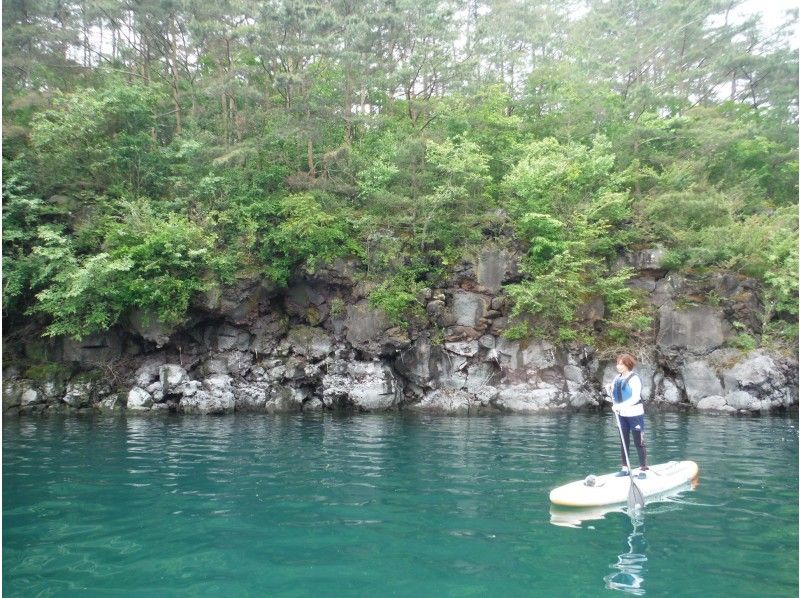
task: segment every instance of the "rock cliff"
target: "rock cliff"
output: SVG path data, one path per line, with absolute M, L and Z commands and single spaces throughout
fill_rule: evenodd
M 23 356 L 59 365 L 21 369 L 8 364 L 4 374 L 3 409 L 6 414 L 124 408 L 132 412 L 174 411 L 183 413 L 286 412 L 344 409 L 375 411 L 407 409 L 447 413 L 516 412 L 603 407 L 602 384 L 614 375 L 612 356 L 578 344 L 556 344 L 546 339 L 509 340 L 502 335 L 511 309 L 502 285 L 519 279 L 518 261 L 513 251 L 488 246 L 471 261 L 461 262 L 441 288 L 426 289 L 418 299 L 425 313 L 406 326 L 396 326 L 367 300 L 370 285 L 359 279 L 357 262 L 341 261 L 296 279 L 287 289 L 278 289 L 259 280 L 243 280 L 229 289 L 209 291 L 195 302 L 190 321 L 180 330 L 166 330 L 146 314 L 133 314 L 128 325 L 79 342 L 63 339 L 48 343 L 33 339 L 26 344 Z M 638 270 L 631 284 L 645 292 L 656 316 L 651 338 L 644 348 L 637 350 L 647 404 L 733 412 L 751 412 L 785 408 L 798 404 L 796 357 L 760 351 L 743 351 L 731 345 L 738 329 L 757 327 L 758 302 L 753 281 L 732 275 L 716 275 L 693 281 L 660 271 L 660 251 L 654 249 L 625 257 L 624 261 Z M 594 321 L 602 318 L 603 305 L 588 304 L 581 315 Z

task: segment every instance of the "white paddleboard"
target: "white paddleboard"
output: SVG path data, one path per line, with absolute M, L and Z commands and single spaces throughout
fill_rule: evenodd
M 593 484 L 585 479 L 572 482 L 554 489 L 550 493 L 550 501 L 556 505 L 574 507 L 586 507 L 611 505 L 626 502 L 631 483 L 629 476 L 617 477 L 616 473 L 594 476 Z M 645 498 L 662 493 L 694 479 L 698 474 L 698 465 L 692 461 L 671 461 L 669 462 L 650 466 L 645 479 L 638 479 L 639 469 L 633 469 L 634 481 Z

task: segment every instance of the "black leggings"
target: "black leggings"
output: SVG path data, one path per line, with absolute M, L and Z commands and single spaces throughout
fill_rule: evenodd
M 639 416 L 634 418 L 620 417 L 620 424 L 624 441 L 624 448 L 621 447 L 621 455 L 623 467 L 629 465 L 625 459 L 625 451 L 630 458 L 630 432 L 632 432 L 639 459 L 640 468 L 647 468 L 647 462 L 646 447 L 643 428 L 643 417 Z M 640 429 L 638 431 L 635 426 L 641 421 Z

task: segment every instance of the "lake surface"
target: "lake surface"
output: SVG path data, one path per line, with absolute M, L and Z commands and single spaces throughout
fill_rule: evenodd
M 655 596 L 798 596 L 798 421 L 796 415 L 747 418 L 669 413 L 649 415 L 647 440 L 652 463 L 692 458 L 701 466 L 697 489 L 646 507 L 641 523 L 618 511 L 600 518 L 554 525 L 547 494 L 553 486 L 617 468 L 618 436 L 609 414 L 463 417 L 392 415 L 227 416 L 223 417 L 7 417 L 3 423 L 3 596 L 97 595 L 156 596 L 621 596 L 625 593 Z

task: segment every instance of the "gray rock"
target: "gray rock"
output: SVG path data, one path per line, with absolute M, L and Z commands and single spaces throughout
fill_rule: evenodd
M 497 336 L 504 332 L 508 326 L 508 318 L 504 317 L 500 317 L 493 320 L 487 332 L 492 335 Z
M 3 410 L 5 410 L 20 406 L 21 402 L 22 390 L 19 384 L 13 381 L 8 380 L 4 380 L 3 385 Z
M 66 394 L 62 397 L 61 401 L 72 407 L 79 407 L 87 405 L 91 403 L 92 386 L 90 383 L 84 382 L 71 382 L 67 385 Z
M 304 400 L 308 398 L 307 393 L 300 389 L 284 386 L 278 386 L 271 389 L 269 398 L 265 406 L 266 411 L 270 413 L 281 413 L 298 412 L 302 410 Z
M 179 404 L 179 409 L 185 413 L 214 414 L 230 413 L 234 411 L 236 402 L 233 392 L 232 379 L 229 375 L 218 374 L 205 378 L 202 383 L 202 387 L 189 396 L 184 395 Z
M 572 365 L 566 365 L 563 369 L 566 380 L 578 384 L 583 384 L 585 381 L 584 370 L 578 366 Z
M 165 395 L 175 394 L 180 386 L 190 379 L 188 374 L 184 368 L 178 365 L 170 364 L 161 367 L 159 371 L 159 379 L 161 386 L 162 393 Z
M 446 305 L 444 300 L 434 300 L 427 303 L 426 308 L 426 313 L 430 316 L 437 316 L 443 313 Z
M 20 405 L 25 406 L 43 402 L 43 398 L 38 391 L 32 388 L 26 388 L 22 393 L 20 399 Z
M 324 410 L 325 406 L 322 400 L 316 397 L 311 397 L 313 398 L 309 399 L 302 404 L 302 408 L 303 412 L 316 412 Z
M 395 407 L 401 399 L 402 395 L 396 379 L 388 367 L 378 362 L 356 362 L 350 364 L 348 373 L 352 381 L 349 393 L 349 398 L 356 407 L 369 411 L 382 411 Z
M 393 408 L 399 403 L 402 398 L 401 390 L 390 368 L 379 362 L 370 362 L 358 361 L 347 364 L 346 373 L 329 373 L 322 377 L 323 401 L 326 406 L 335 407 L 353 406 L 366 411 L 381 411 Z
M 123 343 L 119 330 L 113 329 L 101 334 L 90 335 L 79 341 L 69 338 L 63 338 L 63 360 L 67 362 L 73 362 L 85 365 L 107 364 L 123 355 Z
M 487 311 L 488 303 L 487 299 L 482 295 L 474 293 L 462 291 L 458 291 L 453 294 L 453 312 L 457 326 L 472 327 L 477 327 Z
M 203 385 L 207 391 L 215 394 L 219 394 L 227 392 L 232 392 L 232 378 L 227 375 L 212 375 L 203 380 Z
M 250 336 L 249 332 L 237 328 L 226 324 L 221 327 L 217 333 L 217 347 L 219 351 L 227 351 L 234 350 L 245 351 L 250 348 Z
M 392 327 L 384 312 L 379 309 L 372 308 L 365 299 L 356 304 L 347 306 L 347 314 L 345 322 L 346 338 L 353 346 L 370 354 L 376 355 L 380 353 L 383 333 Z
M 395 363 L 396 370 L 406 379 L 423 388 L 428 388 L 432 386 L 438 360 L 433 357 L 439 353 L 440 349 L 432 345 L 431 340 L 425 337 L 420 337 L 407 349 L 401 353 Z
M 489 292 L 494 293 L 500 290 L 506 273 L 508 257 L 506 251 L 496 248 L 486 248 L 478 255 L 477 272 L 477 282 Z
M 472 395 L 462 390 L 450 389 L 438 389 L 426 394 L 420 402 L 409 405 L 408 408 L 413 410 L 447 414 L 468 414 L 475 400 Z
M 760 410 L 762 406 L 762 402 L 756 397 L 744 391 L 735 391 L 726 395 L 725 398 L 726 403 L 735 409 L 754 411 Z
M 753 352 L 742 361 L 723 372 L 723 377 L 726 389 L 730 391 L 738 389 L 753 389 L 768 394 L 775 387 L 781 388 L 786 384 L 786 380 L 780 368 L 773 358 L 766 354 L 759 352 Z
M 559 402 L 560 391 L 557 387 L 545 386 L 536 388 L 526 384 L 519 384 L 500 387 L 495 403 L 503 410 L 519 413 L 532 413 L 553 407 Z
M 177 394 L 187 397 L 194 395 L 202 386 L 201 382 L 197 380 L 186 380 L 181 386 L 176 389 Z
M 228 366 L 228 358 L 224 355 L 215 355 L 217 356 L 212 356 L 206 360 L 201 369 L 204 375 L 225 375 L 229 373 Z
M 241 383 L 236 388 L 234 393 L 235 399 L 235 407 L 237 411 L 265 411 L 267 401 L 270 395 L 271 388 L 269 384 L 265 383 L 254 384 L 252 383 Z
M 164 363 L 163 357 L 149 359 L 137 369 L 134 375 L 135 379 L 135 385 L 145 389 L 148 386 L 154 381 L 159 378 L 160 369 Z
M 444 343 L 445 350 L 454 354 L 463 356 L 472 357 L 476 355 L 480 348 L 478 341 L 469 341 L 465 342 L 454 342 Z
M 292 352 L 296 354 L 302 355 L 311 360 L 321 360 L 333 351 L 333 342 L 330 336 L 326 332 L 319 328 L 304 326 L 298 326 L 290 330 L 286 340 Z
M 49 380 L 44 382 L 41 388 L 43 395 L 43 399 L 48 402 L 56 401 L 66 393 L 66 384 L 63 380 L 57 379 L 55 380 Z
M 254 355 L 246 351 L 234 350 L 220 355 L 220 359 L 224 359 L 224 372 L 218 372 L 228 374 L 239 377 L 244 377 L 250 370 L 254 361 Z
M 704 361 L 700 360 L 691 362 L 685 365 L 682 371 L 683 382 L 687 397 L 692 404 L 696 404 L 702 399 L 709 396 L 719 396 L 723 394 L 723 387 L 715 371 Z
M 508 301 L 506 297 L 501 296 L 497 296 L 492 298 L 490 305 L 490 309 L 493 310 L 502 312 L 507 306 Z
M 335 285 L 349 287 L 353 286 L 357 274 L 361 263 L 355 259 L 336 258 L 332 262 L 324 264 L 318 265 L 313 275 L 315 280 L 330 285 Z
M 276 347 L 280 339 L 287 331 L 287 326 L 282 322 L 267 317 L 257 320 L 250 330 L 252 334 L 250 349 L 257 355 L 264 355 L 272 352 Z
M 152 396 L 145 390 L 139 387 L 135 387 L 129 391 L 127 399 L 127 409 L 131 411 L 142 411 L 149 410 L 153 404 Z
M 401 327 L 394 327 L 385 331 L 381 350 L 381 354 L 386 355 L 393 355 L 401 351 L 410 346 L 411 341 L 405 328 Z
M 575 408 L 580 408 L 592 405 L 598 405 L 599 403 L 598 399 L 590 392 L 586 388 L 583 384 L 567 381 L 567 401 L 570 407 Z
M 130 329 L 137 333 L 142 338 L 155 344 L 157 348 L 161 348 L 168 343 L 171 335 L 174 331 L 173 327 L 167 325 L 160 321 L 155 314 L 136 309 L 129 317 L 129 323 Z
M 494 364 L 487 362 L 469 364 L 464 371 L 466 375 L 461 387 L 470 392 L 476 395 L 480 393 L 486 388 L 492 387 L 499 382 L 501 375 L 499 368 Z M 454 382 L 462 382 L 454 376 L 452 378 Z M 455 387 L 455 383 L 450 385 Z
M 108 397 L 102 400 L 98 403 L 97 408 L 101 411 L 113 411 L 120 410 L 121 406 L 120 399 L 116 396 L 111 396 L 113 397 Z
M 602 297 L 594 297 L 580 304 L 576 311 L 576 317 L 583 322 L 588 323 L 593 323 L 602 320 L 605 316 L 605 304 Z
M 728 405 L 724 397 L 716 395 L 703 398 L 698 402 L 696 406 L 698 410 L 707 411 L 713 411 L 734 412 L 736 409 Z
M 235 400 L 232 392 L 223 392 L 215 393 L 204 390 L 199 390 L 190 397 L 185 397 L 180 401 L 179 408 L 182 412 L 190 414 L 217 414 L 232 413 L 235 408 Z
M 664 378 L 661 387 L 661 397 L 666 402 L 670 404 L 678 404 L 682 402 L 683 398 L 683 394 L 676 384 L 669 378 Z
M 524 345 L 518 341 L 510 341 L 501 337 L 497 342 L 496 349 L 500 365 L 505 369 L 514 370 L 538 370 L 556 367 L 558 364 L 554 346 L 546 341 L 533 341 Z
M 682 292 L 686 285 L 685 279 L 677 275 L 671 274 L 664 278 L 656 281 L 655 289 L 649 298 L 652 304 L 658 307 L 665 305 Z
M 479 338 L 478 342 L 482 347 L 490 349 L 494 349 L 496 345 L 496 340 L 497 340 L 494 336 L 490 335 L 484 335 Z
M 222 288 L 218 286 L 211 287 L 196 298 L 194 305 L 202 310 L 217 313 L 225 317 L 228 321 L 238 324 L 249 323 L 258 315 L 259 305 L 268 303 L 270 296 L 277 290 L 277 286 L 264 277 L 238 279 L 234 286 Z
M 445 340 L 448 342 L 458 342 L 476 340 L 483 334 L 484 328 L 483 326 L 478 329 L 465 326 L 453 326 L 445 329 Z
M 146 388 L 147 392 L 151 395 L 155 403 L 159 403 L 164 401 L 164 394 L 163 387 L 160 381 L 154 382 Z
M 721 346 L 730 330 L 730 326 L 724 320 L 721 313 L 717 310 L 707 306 L 699 306 L 677 309 L 672 304 L 665 304 L 659 310 L 660 323 L 657 340 L 658 346 L 663 349 L 685 348 L 699 354 L 706 354 Z
M 655 292 L 657 288 L 657 281 L 651 278 L 645 277 L 643 278 L 633 278 L 628 281 L 627 285 L 631 288 L 641 290 L 647 293 L 647 294 L 651 294 Z
M 625 257 L 626 264 L 631 266 L 638 270 L 659 270 L 663 269 L 663 261 L 665 254 L 665 250 L 661 246 L 648 249 L 642 250 L 627 254 Z

